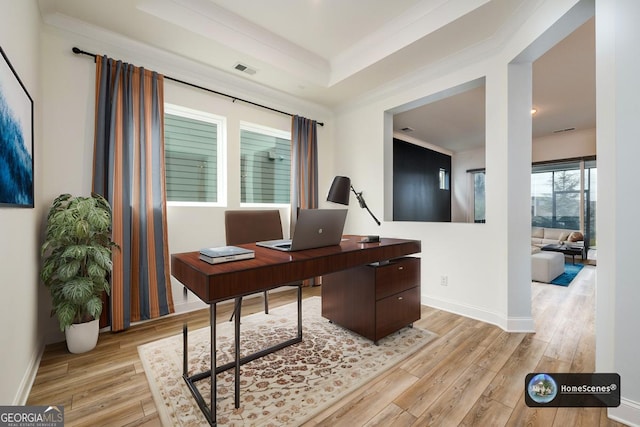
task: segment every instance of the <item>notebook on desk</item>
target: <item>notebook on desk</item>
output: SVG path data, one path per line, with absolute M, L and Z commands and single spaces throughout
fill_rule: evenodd
M 282 239 L 256 242 L 256 245 L 272 249 L 284 251 L 295 251 L 334 245 L 340 244 L 347 213 L 347 209 L 302 209 L 299 213 L 294 233 L 292 239 Z

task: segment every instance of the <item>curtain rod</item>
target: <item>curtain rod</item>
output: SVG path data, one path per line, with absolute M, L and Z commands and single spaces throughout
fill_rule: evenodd
M 275 112 L 293 117 L 294 115 L 290 113 L 276 109 L 244 99 L 230 95 L 188 82 L 165 75 L 164 74 L 164 78 L 182 84 L 218 95 L 232 99 L 232 102 L 239 101 L 255 106 Z M 74 54 L 81 54 L 89 56 L 94 58 L 94 61 L 98 55 L 88 52 L 82 50 L 76 47 L 73 47 L 72 50 Z M 324 126 L 323 122 L 315 122 L 320 126 Z

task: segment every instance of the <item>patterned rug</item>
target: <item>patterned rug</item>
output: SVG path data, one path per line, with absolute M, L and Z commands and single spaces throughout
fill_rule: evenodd
M 235 409 L 233 399 L 233 369 L 218 375 L 217 425 L 240 426 L 297 426 L 407 357 L 431 341 L 437 335 L 419 328 L 405 328 L 379 341 L 377 346 L 370 341 L 332 323 L 321 317 L 321 297 L 314 297 L 303 300 L 303 341 L 241 366 L 241 395 L 240 408 Z M 182 335 L 177 335 L 137 347 L 163 424 L 167 426 L 207 426 L 206 421 L 182 378 Z M 296 336 L 297 304 L 293 304 L 270 309 L 270 314 L 259 313 L 241 318 L 241 350 L 243 355 Z M 209 366 L 209 327 L 189 332 L 189 374 L 206 371 Z M 217 325 L 218 365 L 233 360 L 233 322 L 224 322 Z M 210 401 L 209 379 L 196 383 L 206 402 Z

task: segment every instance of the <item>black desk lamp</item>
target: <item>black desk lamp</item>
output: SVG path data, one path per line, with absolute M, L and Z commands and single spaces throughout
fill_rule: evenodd
M 349 204 L 350 191 L 353 191 L 360 205 L 360 207 L 366 209 L 378 225 L 382 224 L 375 216 L 368 207 L 362 195 L 362 192 L 356 192 L 351 183 L 349 177 L 341 176 L 336 176 L 333 181 L 327 197 L 327 201 L 347 205 Z M 368 236 L 362 242 L 375 242 L 379 241 L 379 236 Z

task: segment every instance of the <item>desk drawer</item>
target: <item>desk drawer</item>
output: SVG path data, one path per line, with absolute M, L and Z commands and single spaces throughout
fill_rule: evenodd
M 420 287 L 415 287 L 398 294 L 387 297 L 376 302 L 376 341 L 420 319 Z
M 376 267 L 376 277 L 375 281 L 376 285 L 376 300 L 387 297 L 417 286 L 420 282 L 420 258 L 407 257 L 391 261 L 389 264 Z

